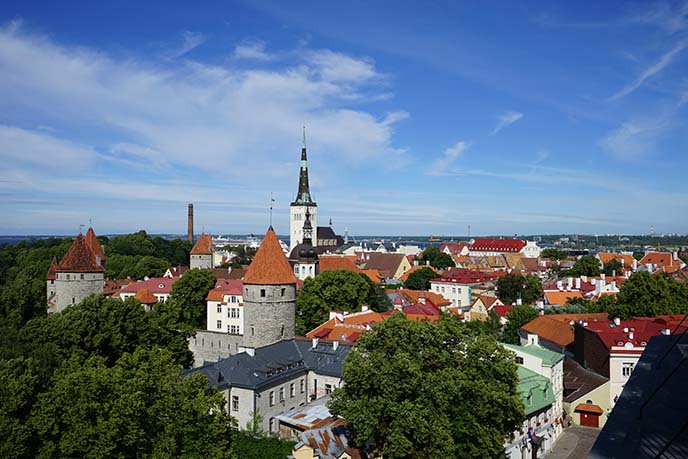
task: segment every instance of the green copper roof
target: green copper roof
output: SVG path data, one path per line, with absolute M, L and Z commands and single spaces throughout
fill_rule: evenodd
M 550 382 L 547 378 L 519 365 L 517 371 L 519 379 L 517 390 L 521 398 L 525 408 L 524 412 L 528 416 L 554 403 L 554 394 Z
M 524 346 L 502 343 L 507 348 L 515 351 L 517 350 L 541 359 L 544 365 L 548 366 L 552 366 L 564 359 L 564 355 L 559 353 L 554 352 L 535 344 L 529 344 Z

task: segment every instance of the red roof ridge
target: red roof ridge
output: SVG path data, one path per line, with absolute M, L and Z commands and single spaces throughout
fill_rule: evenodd
M 266 233 L 261 244 L 244 276 L 244 284 L 274 285 L 295 284 L 297 281 L 292 269 L 283 251 L 276 234 L 271 226 Z
M 213 244 L 211 235 L 203 233 L 201 235 L 193 247 L 190 253 L 197 255 L 209 255 L 215 252 Z
M 96 256 L 100 256 L 101 262 L 106 258 L 103 250 L 92 227 L 89 227 L 85 237 L 87 243 Z
M 74 241 L 59 263 L 57 268 L 57 272 L 103 272 L 104 268 L 100 264 L 96 262 L 96 256 L 87 242 L 85 237 L 80 233 Z
M 56 274 L 58 267 L 58 263 L 56 257 L 53 257 L 52 261 L 47 274 L 47 280 L 56 280 Z

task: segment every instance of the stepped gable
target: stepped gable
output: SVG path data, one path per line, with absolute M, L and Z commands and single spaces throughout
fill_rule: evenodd
M 275 285 L 295 284 L 297 282 L 292 269 L 282 249 L 276 234 L 271 226 L 266 233 L 260 246 L 256 254 L 243 279 L 244 284 Z
M 58 267 L 58 265 L 56 257 L 53 257 L 49 270 L 47 274 L 47 279 L 48 281 L 52 280 L 56 280 L 56 274 Z
M 75 272 L 89 273 L 96 272 L 103 272 L 104 268 L 96 262 L 96 256 L 83 235 L 79 234 L 70 247 L 60 262 L 57 267 L 57 272 L 66 272 L 70 273 Z
M 190 253 L 194 255 L 212 255 L 215 251 L 213 244 L 211 235 L 209 234 L 202 233 L 192 249 Z
M 101 263 L 103 263 L 106 258 L 103 250 L 100 244 L 92 227 L 89 227 L 85 237 L 86 241 L 91 249 L 95 255 L 100 257 Z

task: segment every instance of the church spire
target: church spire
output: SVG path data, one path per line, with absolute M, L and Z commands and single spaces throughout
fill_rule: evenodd
M 300 169 L 299 184 L 296 199 L 292 204 L 293 206 L 300 205 L 315 205 L 315 203 L 312 199 L 310 194 L 309 185 L 308 172 L 307 155 L 306 144 L 305 125 L 303 128 L 303 140 L 300 165 Z

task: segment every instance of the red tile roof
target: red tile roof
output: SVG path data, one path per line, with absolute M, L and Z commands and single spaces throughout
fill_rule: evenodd
M 144 304 L 154 304 L 158 302 L 158 300 L 152 292 L 145 288 L 141 288 L 143 289 L 138 290 L 134 296 L 139 301 Z
M 580 290 L 562 291 L 557 290 L 555 291 L 545 291 L 544 295 L 549 305 L 562 305 L 566 304 L 568 299 L 577 298 L 583 298 L 583 294 Z
M 96 256 L 100 257 L 101 263 L 106 259 L 104 252 L 100 244 L 92 227 L 89 227 L 85 237 L 87 242 L 89 246 Z
M 488 273 L 477 271 L 460 268 L 452 268 L 443 274 L 442 277 L 433 280 L 430 282 L 436 282 L 458 284 L 467 285 L 480 283 L 490 281 L 496 279 L 497 275 L 494 273 Z
M 196 255 L 209 255 L 215 252 L 213 244 L 211 235 L 209 234 L 202 233 L 192 249 L 190 253 Z
M 527 245 L 524 241 L 517 239 L 507 239 L 485 238 L 475 238 L 469 249 L 475 251 L 498 252 L 502 252 L 506 253 L 511 252 L 518 252 Z
M 675 329 L 682 320 L 684 316 L 680 315 L 673 316 L 669 315 L 652 318 L 644 317 L 621 321 L 619 326 L 614 325 L 614 321 L 602 320 L 588 321 L 584 328 L 595 333 L 606 346 L 609 349 L 616 346 L 623 346 L 627 343 L 631 343 L 635 347 L 644 347 L 649 341 L 651 337 L 660 335 L 662 329 L 669 328 L 673 334 Z M 684 324 L 678 329 L 678 333 L 688 330 L 688 324 Z M 631 332 L 633 333 L 633 338 L 629 337 Z
M 562 314 L 540 315 L 530 322 L 519 328 L 523 332 L 536 334 L 542 339 L 564 348 L 572 344 L 574 340 L 574 328 L 572 323 L 581 320 L 608 320 L 608 313 L 592 313 L 590 314 Z
M 95 255 L 86 241 L 85 237 L 80 233 L 70 247 L 58 265 L 57 272 L 66 272 L 70 273 L 77 272 L 83 273 L 102 272 L 104 271 L 103 267 L 97 263 Z
M 47 274 L 47 280 L 56 280 L 56 274 L 58 266 L 57 260 L 56 257 L 53 257 L 49 270 Z
M 282 249 L 278 239 L 272 227 L 270 227 L 267 232 L 255 256 L 244 277 L 244 284 L 275 285 L 279 285 L 296 284 L 296 279 L 292 269 Z
M 428 291 L 421 291 L 402 288 L 395 290 L 399 295 L 404 297 L 408 303 L 418 303 L 422 301 L 421 299 L 432 302 L 437 307 L 447 306 L 451 304 L 445 297 L 440 294 L 434 292 Z
M 440 246 L 439 251 L 444 252 L 447 248 L 451 255 L 452 254 L 457 255 L 461 252 L 464 247 L 469 247 L 470 249 L 470 244 L 462 242 L 458 242 L 460 243 L 445 243 Z
M 598 256 L 602 264 L 606 264 L 613 260 L 615 260 L 622 264 L 625 268 L 630 269 L 632 268 L 634 260 L 633 256 L 624 254 L 599 252 Z
M 500 317 L 506 317 L 511 309 L 515 307 L 511 305 L 496 305 L 492 308 L 499 316 Z
M 243 283 L 241 280 L 217 279 L 214 288 L 210 290 L 206 299 L 208 301 L 223 301 L 224 295 L 243 296 Z
M 173 285 L 180 277 L 164 278 L 166 277 L 159 277 L 157 278 L 152 278 L 141 281 L 133 282 L 121 289 L 119 293 L 136 293 L 142 289 L 146 289 L 153 293 L 166 294 L 171 293 Z
M 638 265 L 651 264 L 657 265 L 659 267 L 669 268 L 674 267 L 680 267 L 682 263 L 681 259 L 675 260 L 673 258 L 673 254 L 668 252 L 648 252 L 638 263 Z
M 320 272 L 331 270 L 346 270 L 358 272 L 361 272 L 361 269 L 357 267 L 351 259 L 351 258 L 342 256 L 334 255 L 321 255 L 319 258 L 319 268 Z

